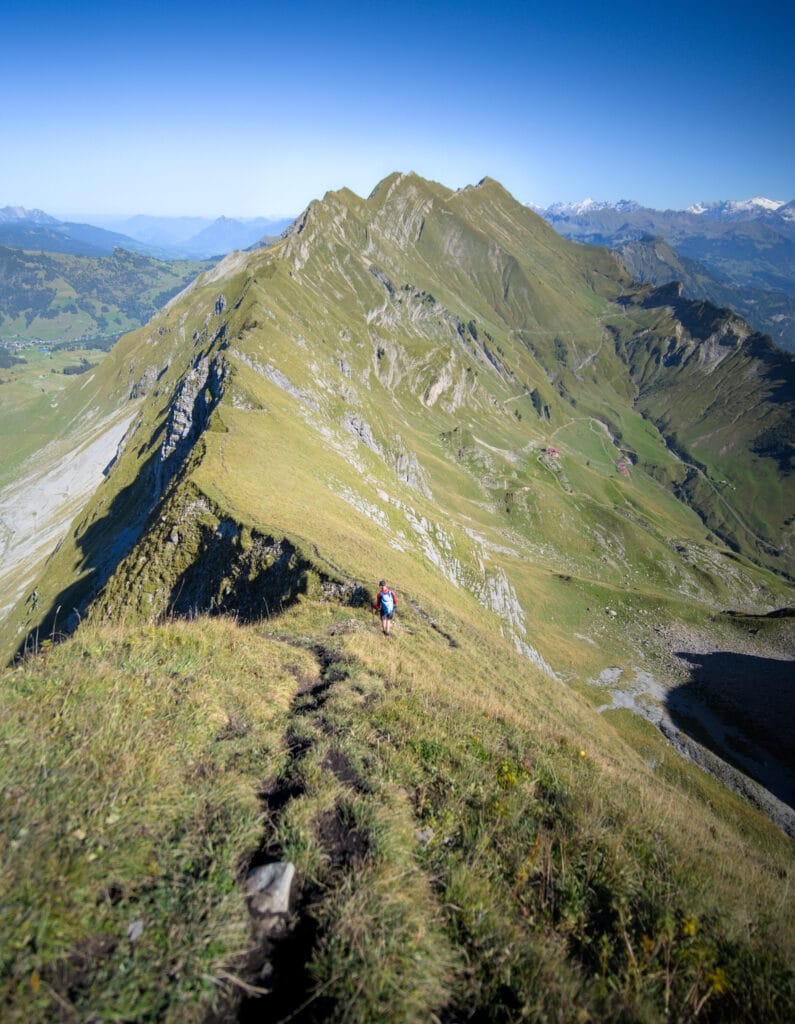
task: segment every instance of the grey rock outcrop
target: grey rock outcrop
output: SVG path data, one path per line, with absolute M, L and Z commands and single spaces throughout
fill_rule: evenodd
M 259 866 L 248 873 L 244 885 L 244 890 L 251 913 L 260 919 L 260 928 L 271 931 L 278 930 L 284 927 L 289 910 L 291 889 L 295 871 L 294 865 L 290 862 L 275 862 Z
M 217 356 L 211 360 L 206 357 L 198 359 L 178 387 L 167 421 L 157 469 L 156 496 L 162 494 L 169 482 L 177 472 L 184 459 L 206 427 L 212 412 L 221 398 L 228 367 L 223 357 Z

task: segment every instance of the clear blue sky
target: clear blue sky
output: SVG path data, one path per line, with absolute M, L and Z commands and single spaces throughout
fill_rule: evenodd
M 632 198 L 656 207 L 683 207 L 695 201 L 763 195 L 784 201 L 795 197 L 795 17 L 791 3 L 687 2 L 633 3 L 379 2 L 324 3 L 301 0 L 227 5 L 204 0 L 151 2 L 20 0 L 2 18 L 4 40 L 0 54 L 0 203 L 39 207 L 57 215 L 137 213 L 250 216 L 295 214 L 324 191 L 345 185 L 364 195 L 391 170 L 412 170 L 456 188 L 490 174 L 523 201 Z

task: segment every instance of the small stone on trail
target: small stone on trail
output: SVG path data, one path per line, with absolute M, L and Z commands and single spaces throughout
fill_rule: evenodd
M 134 942 L 142 936 L 144 929 L 144 923 L 143 919 L 137 919 L 128 926 L 127 935 L 130 942 Z
M 295 869 L 291 862 L 276 862 L 259 866 L 251 871 L 246 878 L 244 889 L 246 895 L 249 899 L 252 910 L 261 915 L 288 914 L 290 892 Z
M 434 836 L 434 830 L 430 827 L 425 829 L 417 830 L 415 833 L 415 837 L 422 845 L 427 844 Z

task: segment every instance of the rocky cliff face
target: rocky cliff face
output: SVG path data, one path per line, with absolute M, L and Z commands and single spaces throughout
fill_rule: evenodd
M 161 495 L 207 427 L 212 412 L 217 406 L 223 396 L 223 383 L 229 369 L 222 356 L 209 357 L 203 356 L 198 358 L 175 390 L 165 427 L 165 434 L 160 448 L 156 487 L 156 496 Z

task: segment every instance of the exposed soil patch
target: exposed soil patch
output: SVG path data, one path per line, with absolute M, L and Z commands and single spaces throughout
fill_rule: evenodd
M 79 1022 L 84 1019 L 73 1004 L 79 999 L 81 991 L 87 988 L 96 972 L 98 962 L 111 956 L 116 949 L 117 943 L 113 940 L 97 936 L 87 941 L 68 956 L 56 962 L 45 974 L 45 979 L 57 995 L 62 1011 L 62 1020 Z
M 362 862 L 369 850 L 370 843 L 368 834 L 355 826 L 341 808 L 336 807 L 323 812 L 317 820 L 317 835 L 332 864 L 336 866 L 347 866 Z
M 312 713 L 320 709 L 328 697 L 328 692 L 332 684 L 330 680 L 324 679 L 300 691 L 299 689 L 299 699 L 294 704 L 293 712 L 297 715 L 304 715 Z
M 346 756 L 340 750 L 332 749 L 326 755 L 322 763 L 323 768 L 332 772 L 339 782 L 358 792 L 367 792 L 368 788 L 364 784 Z
M 270 816 L 277 816 L 290 801 L 298 798 L 306 791 L 302 783 L 296 780 L 283 780 L 272 780 L 260 791 L 259 796 L 263 806 Z M 253 856 L 246 866 L 252 868 L 268 862 L 273 859 L 272 852 L 269 845 L 265 845 Z
M 318 923 L 310 913 L 304 912 L 294 917 L 288 932 L 274 940 L 263 940 L 242 966 L 241 974 L 252 987 L 264 990 L 262 994 L 252 991 L 242 997 L 236 1008 L 227 1008 L 208 1020 L 204 1024 L 229 1024 L 233 1020 L 242 1024 L 259 1024 L 263 1021 L 294 1021 L 300 1024 L 327 1019 L 331 1007 L 322 998 L 307 1000 L 306 994 L 313 989 L 307 952 L 315 946 L 319 928 Z M 309 905 L 318 893 L 307 892 L 306 897 Z

